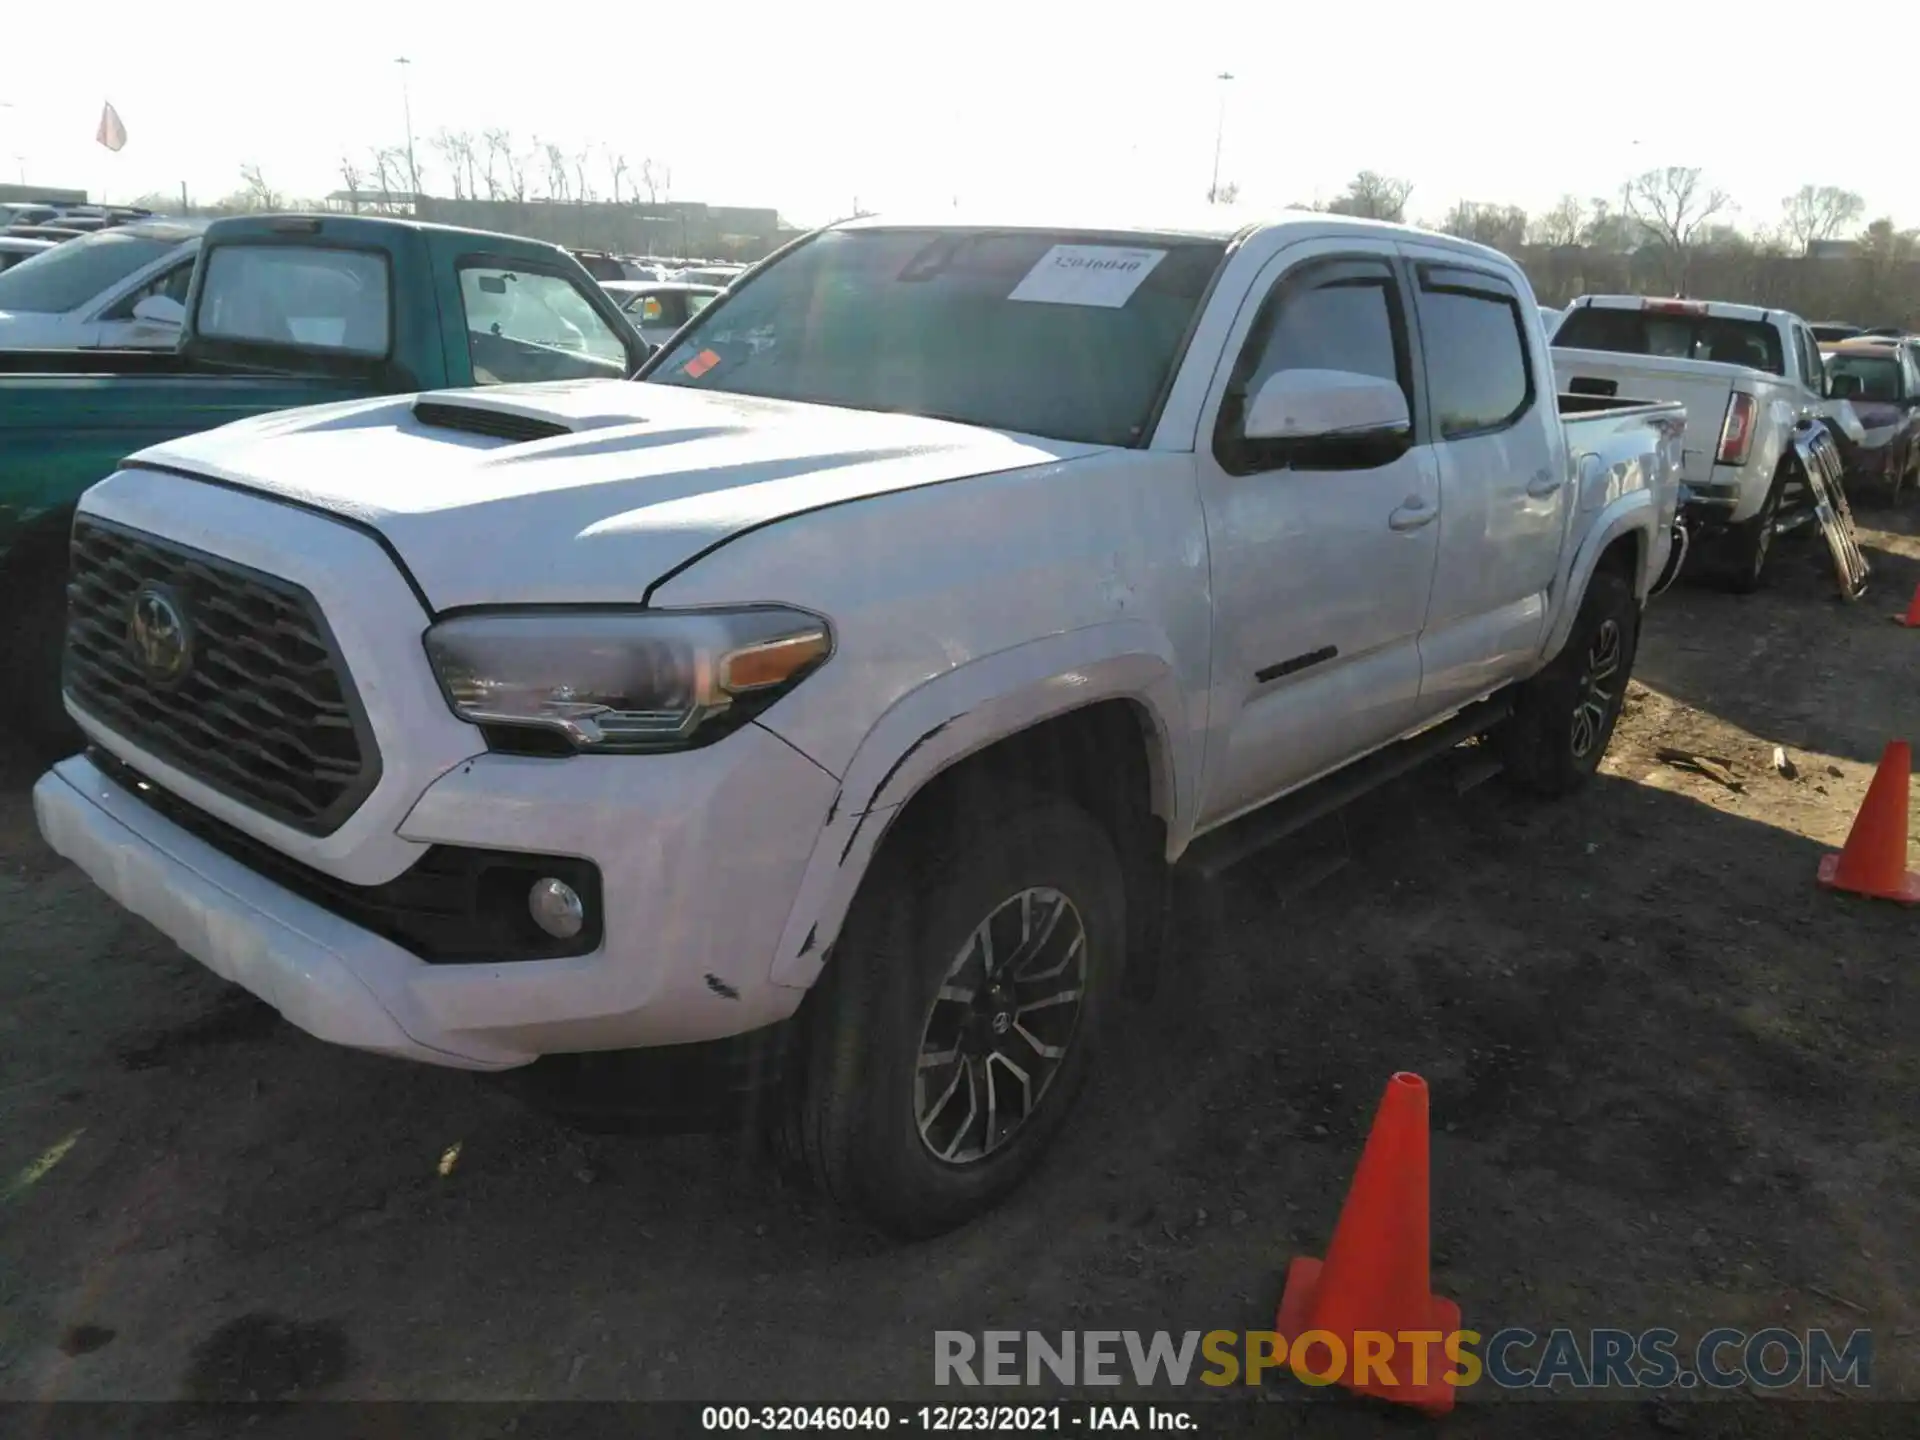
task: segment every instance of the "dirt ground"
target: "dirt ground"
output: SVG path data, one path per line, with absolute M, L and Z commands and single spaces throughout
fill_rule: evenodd
M 1748 599 L 1683 584 L 1651 613 L 1629 705 L 1600 781 L 1567 805 L 1523 804 L 1492 783 L 1456 798 L 1445 766 L 1377 795 L 1317 837 L 1352 857 L 1324 883 L 1282 900 L 1298 856 L 1261 856 L 1234 878 L 1215 932 L 1185 947 L 1152 1005 L 1134 1005 L 1060 1152 L 1008 1206 L 964 1232 L 911 1248 L 882 1241 L 781 1180 L 739 1136 L 575 1135 L 525 1107 L 496 1081 L 345 1052 L 308 1039 L 117 910 L 38 841 L 22 762 L 0 774 L 0 1399 L 210 1397 L 848 1399 L 931 1397 L 935 1329 L 1265 1328 L 1290 1255 L 1323 1252 L 1373 1106 L 1390 1071 L 1415 1069 L 1432 1084 L 1435 1290 L 1456 1299 L 1475 1329 L 1669 1325 L 1689 1340 L 1712 1326 L 1872 1327 L 1877 1393 L 1919 1398 L 1920 1252 L 1920 914 L 1817 889 L 1816 860 L 1843 839 L 1886 739 L 1920 739 L 1920 636 L 1888 622 L 1920 580 L 1920 512 L 1860 514 L 1877 582 L 1861 604 L 1842 606 L 1810 547 L 1787 548 L 1773 588 Z M 1659 761 L 1663 745 L 1730 761 L 1734 786 Z M 1798 776 L 1775 773 L 1773 746 L 1785 746 Z

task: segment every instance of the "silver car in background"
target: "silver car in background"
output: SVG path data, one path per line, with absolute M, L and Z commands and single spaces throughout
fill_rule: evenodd
M 153 220 L 123 225 L 56 243 L 0 273 L 0 349 L 173 348 L 178 342 L 199 239 L 208 222 L 201 220 Z

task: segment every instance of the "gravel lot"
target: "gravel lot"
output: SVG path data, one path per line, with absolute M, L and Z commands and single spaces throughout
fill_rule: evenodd
M 1920 1105 L 1920 916 L 1816 889 L 1817 856 L 1842 840 L 1885 740 L 1920 737 L 1920 636 L 1887 623 L 1920 579 L 1920 514 L 1861 513 L 1877 585 L 1859 606 L 1840 606 L 1811 549 L 1791 546 L 1772 589 L 1745 599 L 1686 585 L 1659 601 L 1605 775 L 1573 803 L 1541 808 L 1487 784 L 1457 799 L 1444 766 L 1381 793 L 1312 837 L 1352 857 L 1330 880 L 1281 900 L 1299 854 L 1261 856 L 1234 878 L 1216 929 L 1170 967 L 1154 1005 L 1135 1005 L 1061 1152 L 1010 1205 L 967 1231 L 909 1249 L 882 1242 L 781 1180 L 738 1136 L 577 1135 L 525 1107 L 496 1081 L 357 1055 L 313 1042 L 122 914 L 38 841 L 24 760 L 0 765 L 0 1399 L 213 1397 L 871 1399 L 930 1395 L 934 1329 L 1264 1328 L 1291 1253 L 1322 1253 L 1375 1100 L 1392 1069 L 1418 1069 L 1433 1085 L 1435 1283 L 1478 1329 L 1669 1325 L 1690 1338 L 1715 1325 L 1874 1328 L 1877 1392 L 1920 1399 Z M 1658 760 L 1662 745 L 1729 760 L 1738 789 Z M 1776 743 L 1797 762 L 1797 779 L 1774 772 Z

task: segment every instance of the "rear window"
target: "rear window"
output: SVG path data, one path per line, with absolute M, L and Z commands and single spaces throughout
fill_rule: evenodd
M 67 240 L 0 273 L 0 311 L 43 314 L 65 313 L 76 310 L 183 243 L 179 238 L 153 238 L 118 230 Z
M 196 322 L 198 333 L 211 339 L 321 350 L 364 356 L 385 356 L 389 347 L 389 281 L 384 257 L 376 253 L 301 246 L 259 245 L 223 245 L 209 253 Z
M 1786 374 L 1783 348 L 1777 330 L 1767 322 L 1601 307 L 1581 307 L 1569 311 L 1552 338 L 1555 347 L 1594 350 L 1734 364 L 1777 375 Z

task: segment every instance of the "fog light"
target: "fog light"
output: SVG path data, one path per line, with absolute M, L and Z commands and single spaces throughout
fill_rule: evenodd
M 571 939 L 581 932 L 585 920 L 584 905 L 578 893 L 561 879 L 549 877 L 537 881 L 530 890 L 528 902 L 532 917 L 542 930 L 558 939 Z

